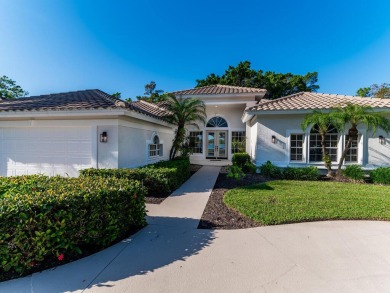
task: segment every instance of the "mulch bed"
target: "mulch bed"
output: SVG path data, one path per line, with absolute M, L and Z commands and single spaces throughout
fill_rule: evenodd
M 223 195 L 229 190 L 237 187 L 251 185 L 256 183 L 260 183 L 268 181 L 262 176 L 258 174 L 248 174 L 240 181 L 235 180 L 227 177 L 226 173 L 220 173 L 218 177 L 203 214 L 198 227 L 200 229 L 237 229 L 257 227 L 262 225 L 242 215 L 236 211 L 226 206 L 223 202 Z
M 145 202 L 149 204 L 159 204 L 165 200 L 171 193 L 169 192 L 165 192 L 167 193 L 150 194 L 145 197 Z M 197 172 L 202 166 L 201 165 L 197 165 L 191 164 L 190 167 L 190 172 L 191 176 Z

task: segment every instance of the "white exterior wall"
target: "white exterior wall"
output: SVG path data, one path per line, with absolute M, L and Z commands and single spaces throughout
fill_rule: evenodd
M 118 142 L 119 136 L 118 127 L 118 123 L 116 119 L 113 125 L 100 125 L 96 126 L 97 130 L 97 168 L 102 169 L 118 168 L 119 166 L 118 160 L 119 156 Z M 107 131 L 107 142 L 105 143 L 100 142 L 100 134 Z
M 174 131 L 172 128 L 146 122 L 139 122 L 136 124 L 124 121 L 121 121 L 119 128 L 119 168 L 131 168 L 153 163 L 163 160 L 169 160 L 169 154 L 174 136 Z M 155 135 L 158 135 L 160 142 L 163 146 L 163 156 L 151 158 L 149 156 L 148 145 L 153 143 L 153 139 Z
M 227 160 L 231 160 L 232 156 L 231 151 L 231 145 L 232 131 L 246 131 L 246 124 L 241 121 L 241 118 L 245 109 L 245 104 L 230 104 L 224 105 L 220 104 L 216 105 L 209 105 L 208 106 L 206 102 L 206 107 L 207 121 L 216 116 L 224 118 L 228 124 L 228 128 L 217 128 L 219 127 L 208 128 L 204 125 L 199 124 L 199 130 L 195 127 L 191 126 L 187 127 L 189 131 L 203 131 L 203 154 L 191 154 L 191 162 L 195 164 L 201 164 L 205 161 L 206 157 L 207 145 L 207 139 L 206 134 L 207 130 L 228 130 L 227 142 L 228 140 L 228 146 L 227 150 L 228 154 Z M 247 139 L 247 143 L 249 142 Z
M 258 124 L 255 117 L 255 119 L 248 121 L 246 125 L 246 138 L 247 136 L 246 145 L 246 151 L 250 156 L 253 161 L 256 161 L 257 140 L 258 134 L 257 136 L 258 128 Z
M 33 174 L 58 175 L 76 177 L 81 169 L 97 167 L 98 158 L 97 129 L 98 120 L 25 120 L 21 121 L 0 121 L 0 176 L 9 176 Z M 111 119 L 107 123 L 114 123 Z
M 303 131 L 301 125 L 305 115 L 265 115 L 263 116 L 257 116 L 257 126 L 256 159 L 255 161 L 258 166 L 263 164 L 269 160 L 274 164 L 281 167 L 292 166 L 316 165 L 322 167 L 324 163 L 309 163 L 309 130 Z M 384 146 L 379 143 L 379 135 L 386 137 L 385 133 L 379 129 L 374 137 L 371 133 L 367 133 L 364 126 L 359 125 L 358 130 L 360 135 L 358 142 L 358 164 L 368 167 L 373 167 L 386 165 L 390 165 L 390 140 L 387 136 L 387 142 Z M 305 133 L 305 138 L 303 150 L 303 162 L 290 162 L 290 135 Z M 345 135 L 340 135 L 338 145 L 338 158 L 340 158 L 345 140 Z M 275 136 L 276 142 L 272 144 L 272 136 Z M 334 167 L 337 162 L 333 162 Z
M 115 168 L 134 167 L 168 159 L 174 132 L 172 128 L 154 123 L 133 118 L 121 119 L 112 118 L 88 119 L 80 119 L 71 120 L 48 120 L 0 121 L 0 176 L 9 176 L 35 174 L 56 175 L 78 177 L 80 169 L 91 168 Z M 160 141 L 164 146 L 164 155 L 158 158 L 148 159 L 147 143 L 150 143 L 154 133 L 159 135 Z M 101 132 L 107 132 L 108 142 L 104 143 L 100 142 L 100 136 Z
M 382 129 L 378 129 L 376 134 L 370 133 L 368 134 L 367 141 L 368 148 L 367 148 L 365 153 L 367 158 L 366 163 L 368 167 L 385 166 L 390 164 L 390 134 L 386 134 Z M 385 138 L 385 144 L 380 144 L 379 139 L 380 134 Z

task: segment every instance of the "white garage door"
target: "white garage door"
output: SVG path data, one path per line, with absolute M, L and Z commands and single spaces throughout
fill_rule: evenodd
M 82 169 L 92 167 L 92 133 L 90 127 L 58 127 L 54 128 L 46 127 L 42 127 L 34 128 L 0 128 L 0 176 L 10 176 L 36 174 L 71 176 L 78 176 L 78 171 Z

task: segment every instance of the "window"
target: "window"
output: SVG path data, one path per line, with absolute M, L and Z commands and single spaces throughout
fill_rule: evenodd
M 321 142 L 322 138 L 318 131 L 318 127 L 315 125 L 312 129 L 310 135 L 310 145 L 309 156 L 310 162 L 322 162 L 322 147 Z M 329 124 L 328 130 L 325 136 L 325 146 L 326 152 L 330 155 L 331 161 L 336 162 L 337 160 L 337 156 L 338 134 L 337 129 L 330 125 Z
M 347 154 L 345 158 L 345 162 L 352 163 L 357 163 L 358 161 L 358 137 L 354 137 L 356 138 L 353 138 L 350 147 L 350 149 Z M 349 138 L 349 137 L 347 134 L 346 137 L 345 144 L 346 144 Z
M 191 131 L 189 135 L 189 145 L 191 149 L 194 154 L 201 153 L 203 153 L 203 132 L 201 131 Z
M 303 159 L 303 150 L 304 134 L 291 134 L 290 139 L 290 161 L 302 161 Z
M 216 116 L 216 117 L 211 118 L 207 123 L 206 127 L 228 127 L 227 121 L 224 118 Z
M 232 131 L 232 135 L 231 150 L 232 154 L 237 153 L 245 152 L 246 148 L 246 132 L 244 131 Z
M 162 156 L 163 154 L 163 146 L 160 142 L 158 135 L 155 135 L 153 139 L 153 144 L 149 144 L 149 157 L 153 157 Z

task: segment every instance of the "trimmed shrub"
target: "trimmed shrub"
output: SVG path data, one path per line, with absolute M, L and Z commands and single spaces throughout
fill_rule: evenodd
M 229 166 L 229 171 L 227 175 L 227 177 L 240 181 L 241 180 L 245 177 L 245 173 L 243 171 L 239 166 L 233 165 L 231 166 Z
M 373 183 L 380 184 L 390 184 L 390 167 L 380 167 L 370 172 L 370 176 L 373 182 Z
M 240 168 L 244 168 L 246 163 L 251 163 L 251 159 L 249 155 L 250 154 L 244 153 L 234 153 L 232 157 L 232 164 L 236 166 L 239 166 Z
M 87 169 L 80 171 L 80 177 L 103 177 L 107 178 L 112 177 L 130 180 L 139 180 L 147 189 L 147 194 L 168 193 L 173 191 L 177 188 L 190 177 L 190 163 L 188 158 L 178 158 L 171 161 L 163 161 L 153 164 L 138 168 L 130 169 Z
M 313 181 L 317 180 L 320 174 L 318 168 L 317 168 L 313 166 L 308 166 L 310 167 L 293 168 L 295 167 L 288 167 L 282 170 L 282 178 L 288 180 L 302 180 Z
M 282 178 L 283 174 L 282 169 L 274 165 L 269 161 L 266 162 L 266 163 L 260 166 L 260 172 L 263 176 L 271 178 Z
M 345 169 L 342 170 L 343 177 L 344 176 L 354 180 L 360 181 L 364 179 L 364 172 L 361 166 L 359 165 L 347 165 Z
M 261 174 L 266 177 L 279 179 L 292 180 L 308 180 L 312 181 L 317 180 L 320 174 L 317 168 L 313 166 L 297 168 L 293 167 L 281 168 L 274 165 L 269 161 L 268 161 L 260 167 Z
M 135 230 L 146 225 L 145 217 L 146 215 L 144 198 L 145 190 L 139 182 L 113 178 L 75 178 L 49 177 L 37 175 L 0 178 L 0 276 L 4 276 L 6 272 L 15 276 L 24 274 L 38 267 L 47 267 L 47 263 L 66 258 L 73 259 L 85 249 L 97 249 L 104 248 L 125 237 Z
M 234 153 L 232 157 L 232 162 L 234 166 L 238 166 L 239 167 L 246 173 L 254 173 L 256 170 L 256 166 L 251 163 L 251 159 L 248 153 Z

